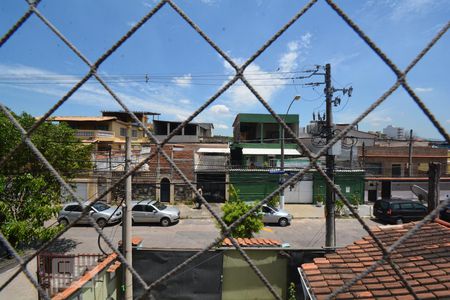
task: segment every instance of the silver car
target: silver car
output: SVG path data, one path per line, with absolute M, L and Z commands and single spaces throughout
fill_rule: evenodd
M 140 201 L 132 201 L 132 213 L 133 223 L 159 223 L 164 227 L 168 226 L 173 223 L 178 222 L 180 217 L 180 212 L 178 208 L 173 207 L 169 207 L 162 203 L 152 200 L 144 200 Z
M 292 219 L 292 215 L 285 211 L 267 205 L 263 205 L 262 208 L 262 213 L 263 217 L 262 219 L 263 223 L 276 223 L 280 226 L 284 227 L 290 224 Z
M 107 204 L 103 202 L 96 202 L 91 208 L 89 215 L 95 220 L 100 227 L 103 227 L 109 224 L 119 223 L 122 218 L 122 209 L 120 208 L 116 210 L 116 207 L 112 207 Z M 81 216 L 82 210 L 82 206 L 77 202 L 72 202 L 65 205 L 59 213 L 58 218 L 58 222 L 62 225 L 66 226 L 70 223 L 75 221 L 79 217 Z M 76 224 L 90 224 L 89 220 L 88 215 L 84 215 Z M 84 205 L 88 205 L 90 203 L 85 201 Z

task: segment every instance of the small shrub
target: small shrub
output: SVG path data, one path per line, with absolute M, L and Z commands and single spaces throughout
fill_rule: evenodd
M 222 207 L 223 215 L 222 220 L 226 223 L 224 224 L 230 225 L 254 207 L 254 206 L 243 201 L 238 197 L 238 191 L 231 184 L 229 187 L 229 201 L 225 203 Z M 242 221 L 239 225 L 235 227 L 231 234 L 233 237 L 248 238 L 252 238 L 254 233 L 258 233 L 264 226 L 262 220 L 262 214 L 258 213 L 255 213 L 250 215 Z
M 296 300 L 296 287 L 294 282 L 291 282 L 288 289 L 288 300 Z
M 280 196 L 278 195 L 276 195 L 270 199 L 267 203 L 267 205 L 272 206 L 270 207 L 275 207 L 275 208 L 279 206 L 280 202 Z

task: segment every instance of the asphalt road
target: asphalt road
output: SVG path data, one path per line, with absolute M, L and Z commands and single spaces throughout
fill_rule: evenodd
M 179 223 L 168 227 L 162 227 L 158 225 L 145 225 L 133 226 L 133 236 L 141 237 L 145 248 L 184 249 L 200 249 L 210 244 L 213 240 L 219 236 L 219 231 L 213 220 L 209 219 L 182 219 Z M 288 243 L 291 248 L 320 248 L 324 245 L 325 235 L 325 219 L 298 219 L 293 221 L 291 225 L 286 227 L 272 226 L 266 226 L 256 237 L 270 238 L 279 240 L 283 243 Z M 97 242 L 98 235 L 92 227 L 84 226 L 77 226 L 70 229 L 54 246 L 55 251 L 78 253 L 100 253 Z M 367 234 L 356 220 L 352 219 L 336 219 L 337 246 L 345 246 L 362 237 Z M 115 246 L 121 238 L 121 225 L 106 227 L 104 231 L 107 237 L 111 239 Z M 366 218 L 366 222 L 371 226 L 380 225 Z M 103 240 L 101 244 L 103 248 L 109 252 L 107 244 Z
M 180 249 L 201 249 L 211 243 L 219 235 L 219 231 L 212 219 L 182 219 L 178 224 L 167 227 L 162 227 L 158 225 L 133 226 L 133 235 L 143 238 L 144 247 L 149 248 Z M 267 226 L 256 236 L 267 238 L 276 239 L 289 244 L 291 248 L 320 248 L 324 245 L 325 229 L 325 219 L 295 219 L 289 227 Z M 77 226 L 70 229 L 48 250 L 72 253 L 100 253 L 97 243 L 97 234 L 93 228 L 88 226 Z M 336 219 L 337 246 L 345 246 L 367 234 L 355 219 Z M 38 293 L 25 276 L 21 274 L 9 285 L 3 290 L 1 299 L 36 299 Z M 115 246 L 121 238 L 121 225 L 106 227 L 103 231 L 112 241 Z M 6 269 L 0 273 L 0 284 L 4 283 L 18 267 Z M 34 260 L 27 266 L 35 278 L 36 261 Z M 379 225 L 368 219 L 366 221 L 370 226 Z M 107 252 L 111 252 L 106 243 L 101 242 Z

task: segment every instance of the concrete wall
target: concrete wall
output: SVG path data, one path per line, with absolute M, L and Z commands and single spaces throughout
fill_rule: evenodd
M 248 299 L 273 299 L 273 296 L 242 257 L 236 250 L 224 251 L 223 264 L 223 275 L 222 300 Z M 272 285 L 276 292 L 280 295 L 282 299 L 286 299 L 287 281 L 287 277 L 288 271 L 287 266 L 288 260 L 284 257 L 279 255 L 279 250 L 246 250 L 246 252 Z

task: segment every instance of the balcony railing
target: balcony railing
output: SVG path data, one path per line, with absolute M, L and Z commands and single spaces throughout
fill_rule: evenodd
M 113 131 L 95 130 L 77 130 L 75 133 L 76 136 L 82 138 L 111 138 L 115 137 L 115 133 Z

